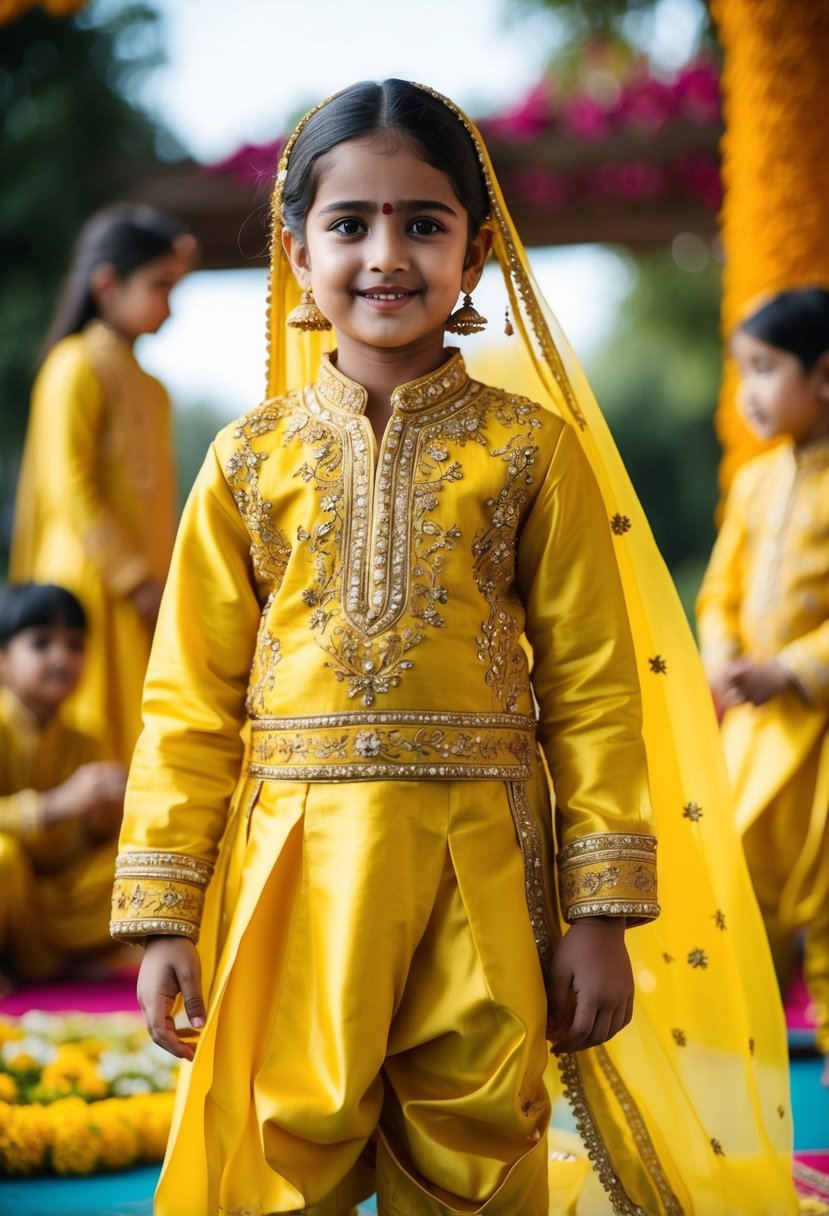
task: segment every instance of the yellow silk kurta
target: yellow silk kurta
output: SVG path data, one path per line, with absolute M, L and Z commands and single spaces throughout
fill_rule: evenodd
M 80 333 L 64 339 L 48 354 L 35 383 L 17 498 L 10 571 L 14 581 L 52 582 L 69 588 L 81 599 L 89 619 L 87 660 L 81 684 L 63 708 L 67 721 L 104 742 L 107 754 L 127 764 L 140 728 L 140 698 L 149 650 L 149 635 L 128 595 L 145 580 L 166 578 L 175 527 L 174 481 L 169 401 L 163 386 L 140 368 L 128 342 L 95 320 Z
M 64 783 L 80 766 L 100 759 L 100 745 L 69 726 L 57 714 L 44 728 L 7 688 L 0 691 L 0 957 L 9 957 L 17 975 L 32 978 L 48 975 L 74 955 L 110 948 L 108 920 L 109 899 L 116 852 L 114 837 L 106 843 L 90 842 L 83 819 L 43 826 L 40 794 Z
M 641 692 L 613 546 L 616 533 L 572 428 L 540 406 L 470 380 L 457 353 L 438 372 L 397 389 L 380 450 L 364 413 L 366 393 L 324 359 L 316 385 L 264 405 L 218 435 L 194 488 L 180 531 L 148 672 L 142 733 L 131 770 L 113 905 L 113 933 L 120 937 L 199 933 L 210 1007 L 193 1066 L 185 1066 L 171 1143 L 157 1198 L 158 1216 L 335 1209 L 355 1194 L 346 1175 L 381 1116 L 377 1179 L 384 1210 L 410 1214 L 450 1211 L 420 1187 L 418 1175 L 503 1216 L 546 1212 L 543 1154 L 548 1105 L 538 1085 L 544 1050 L 544 975 L 564 921 L 601 913 L 649 922 L 656 916 L 655 841 L 641 726 Z M 711 1024 L 704 977 L 731 974 L 723 911 L 686 915 L 711 894 L 687 845 L 666 938 L 640 927 L 639 1020 L 626 1033 L 625 1075 L 605 1050 L 564 1069 L 582 1135 L 619 1210 L 634 1212 L 628 1193 L 649 1213 L 751 1214 L 762 1192 L 769 1216 L 791 1214 L 793 1197 L 786 1174 L 784 1093 L 767 1079 L 761 1098 L 730 1051 L 733 1027 Z M 729 1088 L 728 1114 L 690 1094 L 714 1074 Z M 772 1117 L 783 1131 L 776 1150 L 761 1125 Z M 680 965 L 695 996 L 683 1005 Z M 551 815 L 545 765 L 552 777 L 557 809 Z
M 700 641 L 705 665 L 711 669 L 740 654 L 763 659 L 777 656 L 792 678 L 794 689 L 758 707 L 746 704 L 728 710 L 723 719 L 723 740 L 736 797 L 736 813 L 750 868 L 781 975 L 785 979 L 793 931 L 807 925 L 805 970 L 818 1011 L 820 1049 L 829 1053 L 829 693 L 829 439 L 802 446 L 777 449 L 754 460 L 739 472 L 728 500 L 725 518 L 701 589 L 698 606 Z

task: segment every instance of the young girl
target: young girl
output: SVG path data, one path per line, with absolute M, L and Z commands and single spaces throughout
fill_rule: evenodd
M 13 581 L 53 582 L 73 590 L 85 607 L 89 622 L 89 651 L 82 682 L 66 708 L 67 719 L 88 734 L 103 741 L 109 756 L 128 763 L 140 726 L 140 699 L 150 640 L 172 547 L 175 514 L 173 461 L 168 398 L 162 386 L 138 366 L 132 345 L 141 334 L 156 332 L 169 314 L 169 293 L 191 264 L 196 243 L 179 222 L 148 207 L 123 204 L 95 214 L 83 230 L 44 347 L 45 357 L 35 384 L 18 491 L 10 568 Z
M 699 634 L 712 691 L 724 711 L 723 740 L 735 791 L 737 821 L 783 991 L 792 973 L 795 931 L 805 926 L 804 972 L 817 1015 L 817 1045 L 826 1058 L 823 1081 L 829 1085 L 829 669 L 829 290 L 810 289 L 782 293 L 763 305 L 739 327 L 730 344 L 741 374 L 740 407 L 750 427 L 763 439 L 785 438 L 785 443 L 751 462 L 740 472 L 729 495 L 725 517 L 699 597 Z
M 101 761 L 99 743 L 66 725 L 61 708 L 82 675 L 87 624 L 81 605 L 71 593 L 58 586 L 27 584 L 0 589 L 0 965 L 12 980 L 39 979 L 58 973 L 88 955 L 111 950 L 107 912 L 126 777 L 121 764 Z
M 352 86 L 309 113 L 284 148 L 274 196 L 269 395 L 264 404 L 218 435 L 195 486 L 181 528 L 147 677 L 144 730 L 133 763 L 113 903 L 113 934 L 147 942 L 138 991 L 153 1038 L 187 1062 L 155 1211 L 163 1216 L 343 1212 L 376 1186 L 379 1212 L 542 1216 L 548 1209 L 546 1033 L 550 1033 L 585 1145 L 618 1213 L 793 1213 L 783 1023 L 758 918 L 729 834 L 713 719 L 688 629 L 599 413 L 531 278 L 478 132 L 454 104 L 423 86 L 393 80 Z M 444 332 L 471 332 L 483 324 L 469 297 L 494 250 L 541 404 L 474 381 Z M 653 795 L 659 809 L 667 913 L 657 916 Z M 623 934 L 630 932 L 638 1010 L 630 1025 L 634 983 Z M 677 742 L 698 727 L 700 741 L 685 754 Z M 337 350 L 319 356 L 328 325 Z M 190 1027 L 172 1009 L 180 993 Z

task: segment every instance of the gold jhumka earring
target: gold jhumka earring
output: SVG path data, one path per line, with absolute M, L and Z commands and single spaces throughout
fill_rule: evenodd
M 480 314 L 474 307 L 470 293 L 465 293 L 462 306 L 455 310 L 448 319 L 444 328 L 449 332 L 462 335 L 466 335 L 483 331 L 487 323 L 487 319 Z
M 316 304 L 311 289 L 302 290 L 300 303 L 288 314 L 285 323 L 292 328 L 304 331 L 323 331 L 332 329 L 331 323 L 320 310 Z

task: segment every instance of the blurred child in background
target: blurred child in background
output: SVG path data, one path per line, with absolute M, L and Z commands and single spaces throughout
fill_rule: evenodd
M 81 679 L 86 641 L 86 618 L 80 603 L 69 591 L 53 585 L 24 584 L 0 590 L 0 961 L 5 980 L 42 978 L 61 972 L 79 958 L 112 948 L 108 933 L 108 908 L 126 775 L 123 767 L 117 762 L 100 762 L 100 744 L 65 723 L 61 707 Z
M 77 691 L 66 708 L 67 720 L 104 743 L 108 755 L 127 764 L 140 726 L 140 696 L 154 622 L 171 552 L 175 519 L 174 473 L 169 401 L 163 386 L 139 366 L 132 349 L 138 336 L 156 332 L 170 314 L 169 292 L 191 266 L 197 243 L 178 221 L 146 206 L 121 204 L 94 215 L 82 230 L 44 347 L 45 356 L 35 384 L 18 491 L 11 557 L 11 579 L 55 582 L 72 590 L 83 603 L 90 627 L 87 663 Z
M 741 374 L 740 407 L 751 429 L 764 439 L 784 438 L 786 442 L 752 461 L 739 472 L 729 496 L 724 520 L 701 590 L 698 605 L 700 643 L 712 690 L 723 715 L 723 739 L 736 796 L 738 821 L 754 886 L 764 917 L 781 986 L 785 990 L 793 970 L 795 931 L 805 926 L 804 973 L 816 1010 L 818 1048 L 826 1059 L 822 1080 L 829 1085 L 829 678 L 829 290 L 811 289 L 781 293 L 753 313 L 737 330 L 730 345 Z

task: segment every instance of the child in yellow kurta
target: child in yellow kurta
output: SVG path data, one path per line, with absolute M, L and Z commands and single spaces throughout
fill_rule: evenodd
M 550 1036 L 585 1145 L 618 1213 L 788 1216 L 797 1209 L 789 1173 L 790 1128 L 782 1019 L 758 916 L 725 817 L 713 715 L 681 611 L 599 413 L 533 283 L 477 130 L 451 102 L 423 87 L 395 80 L 353 86 L 310 113 L 288 142 L 276 180 L 271 296 L 272 346 L 268 400 L 217 436 L 194 488 L 181 527 L 148 671 L 142 732 L 131 771 L 113 904 L 113 934 L 147 942 L 138 991 L 153 1038 L 185 1061 L 169 1150 L 156 1198 L 157 1216 L 306 1212 L 334 1216 L 375 1186 L 383 1215 L 547 1216 Z M 502 268 L 527 364 L 535 369 L 543 404 L 476 381 L 444 334 L 473 332 L 483 322 L 469 300 L 452 314 L 459 292 L 473 292 L 491 246 Z M 668 905 L 657 921 L 655 800 Z M 332 325 L 337 350 L 319 357 L 319 335 Z
M 795 932 L 804 926 L 804 973 L 817 1014 L 817 1047 L 827 1058 L 822 1080 L 829 1085 L 829 669 L 829 292 L 817 288 L 780 294 L 747 319 L 732 338 L 732 349 L 741 372 L 740 405 L 749 425 L 763 438 L 785 437 L 786 443 L 755 459 L 739 472 L 727 502 L 725 517 L 700 594 L 698 608 L 701 647 L 714 694 L 724 710 L 723 741 L 736 795 L 736 813 L 751 875 L 766 924 L 782 988 L 791 976 Z
M 101 761 L 100 744 L 64 723 L 60 707 L 79 681 L 84 661 L 86 622 L 80 603 L 66 590 L 56 586 L 28 584 L 0 589 L 0 964 L 13 980 L 43 978 L 57 973 L 84 956 L 109 950 L 108 905 L 127 773 L 119 763 Z
M 88 656 L 80 686 L 65 707 L 66 720 L 103 743 L 109 755 L 127 764 L 140 728 L 140 698 L 152 631 L 171 552 L 175 518 L 174 477 L 169 401 L 162 384 L 142 370 L 132 350 L 138 336 L 155 332 L 169 315 L 169 291 L 189 267 L 195 243 L 177 221 L 146 207 L 124 204 L 95 215 L 83 229 L 45 347 L 47 353 L 35 383 L 17 498 L 10 569 L 12 580 L 51 582 L 70 588 L 83 603 L 89 622 Z

